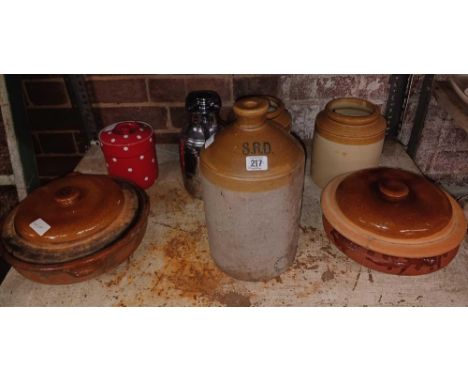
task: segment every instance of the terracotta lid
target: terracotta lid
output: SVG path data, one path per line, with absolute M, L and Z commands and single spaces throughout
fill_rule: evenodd
M 35 190 L 25 199 L 19 205 L 14 221 L 14 225 L 17 235 L 34 245 L 66 243 L 84 239 L 96 234 L 106 228 L 114 221 L 121 211 L 124 199 L 122 191 L 118 184 L 108 177 L 99 175 L 87 175 L 75 173 L 53 181 Z
M 460 207 L 449 195 L 423 177 L 405 170 L 381 167 L 363 170 L 335 177 L 324 189 L 321 202 L 323 214 L 335 229 L 350 240 L 366 248 L 389 255 L 408 257 L 423 257 L 440 255 L 458 246 L 465 236 L 466 222 Z
M 250 192 L 271 190 L 288 184 L 290 175 L 304 165 L 304 152 L 297 140 L 290 136 L 287 131 L 276 123 L 267 119 L 269 104 L 266 99 L 259 97 L 248 97 L 237 101 L 233 108 L 236 116 L 236 120 L 216 135 L 213 142 L 205 146 L 201 153 L 201 174 L 213 183 L 232 190 Z
M 378 106 L 366 100 L 352 97 L 346 98 L 338 98 L 328 102 L 324 110 L 317 115 L 316 124 L 316 128 L 319 134 L 324 137 L 335 142 L 347 144 L 369 144 L 381 140 L 385 136 L 386 122 L 381 114 Z

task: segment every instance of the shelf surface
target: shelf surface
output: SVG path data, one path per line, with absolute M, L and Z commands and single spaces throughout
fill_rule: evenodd
M 301 232 L 296 260 L 290 269 L 275 279 L 267 282 L 246 282 L 234 280 L 219 270 L 210 258 L 202 201 L 192 199 L 183 188 L 176 145 L 166 145 L 157 147 L 160 167 L 159 179 L 148 191 L 152 203 L 146 235 L 141 245 L 129 260 L 110 272 L 95 279 L 72 285 L 56 286 L 41 285 L 28 280 L 12 269 L 0 287 L 0 306 L 464 306 L 468 305 L 468 245 L 465 238 L 458 255 L 448 267 L 429 275 L 411 277 L 387 275 L 366 269 L 345 256 L 328 241 L 322 227 L 319 203 L 320 191 L 311 180 L 308 166 L 306 173 L 301 222 Z M 419 171 L 400 144 L 387 140 L 381 159 L 381 165 L 403 168 L 415 172 Z M 99 147 L 93 146 L 77 167 L 78 172 L 105 173 L 104 163 Z

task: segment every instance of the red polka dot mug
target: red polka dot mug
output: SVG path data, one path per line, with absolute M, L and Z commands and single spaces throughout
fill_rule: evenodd
M 158 166 L 155 146 L 153 129 L 149 124 L 139 121 L 124 121 L 115 123 L 106 127 L 100 131 L 99 136 L 100 145 L 105 157 L 106 165 L 109 175 L 126 179 L 145 189 L 153 185 L 158 176 Z

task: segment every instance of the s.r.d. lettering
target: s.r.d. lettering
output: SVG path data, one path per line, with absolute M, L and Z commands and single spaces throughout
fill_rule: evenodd
M 268 142 L 261 142 L 255 141 L 253 142 L 246 142 L 242 144 L 242 151 L 244 155 L 263 155 L 270 154 L 271 152 L 271 144 Z

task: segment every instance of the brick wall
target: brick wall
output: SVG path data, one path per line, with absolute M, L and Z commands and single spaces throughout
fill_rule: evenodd
M 29 75 L 23 77 L 23 89 L 29 124 L 31 129 L 40 179 L 45 181 L 71 171 L 76 165 L 84 154 L 81 120 L 79 115 L 72 107 L 63 76 L 59 75 Z
M 384 113 L 388 94 L 388 75 L 87 75 L 87 84 L 99 128 L 118 120 L 129 119 L 139 119 L 149 122 L 154 128 L 159 142 L 175 142 L 180 130 L 188 121 L 184 106 L 185 95 L 190 91 L 197 89 L 212 89 L 219 93 L 223 102 L 222 117 L 227 120 L 232 119 L 232 104 L 238 97 L 255 94 L 272 94 L 282 99 L 293 116 L 293 129 L 301 138 L 312 138 L 315 117 L 330 99 L 342 96 L 354 96 L 366 98 L 379 105 Z M 79 115 L 72 107 L 62 75 L 24 75 L 23 85 L 29 120 L 31 125 L 41 180 L 46 180 L 72 170 L 84 153 L 84 144 Z M 434 180 L 443 182 L 468 183 L 468 138 L 465 131 L 457 127 L 449 116 L 438 107 L 436 99 L 432 99 L 430 105 L 425 128 L 418 146 L 415 160 L 421 170 Z M 408 142 L 418 101 L 423 75 L 416 75 L 408 105 L 408 109 L 399 138 L 404 144 Z M 445 78 L 439 74 L 437 80 Z
M 12 174 L 12 169 L 7 145 L 6 136 L 4 128 L 2 114 L 0 109 L 0 175 L 7 175 Z
M 293 115 L 294 131 L 302 138 L 312 138 L 315 117 L 318 112 L 332 98 L 342 96 L 355 96 L 367 98 L 382 106 L 383 112 L 388 93 L 388 75 L 187 75 L 87 75 L 88 90 L 99 128 L 119 120 L 132 119 L 139 119 L 150 123 L 154 128 L 159 142 L 175 142 L 180 129 L 189 122 L 184 107 L 185 95 L 192 90 L 202 89 L 215 90 L 220 94 L 223 104 L 221 115 L 226 120 L 232 119 L 232 107 L 234 100 L 242 96 L 256 94 L 270 94 L 281 98 Z M 30 124 L 32 129 L 40 176 L 43 181 L 72 170 L 84 153 L 84 145 L 79 115 L 73 110 L 62 75 L 29 75 L 23 77 L 23 85 Z
M 429 105 L 423 130 L 417 146 L 414 160 L 423 173 L 433 180 L 446 185 L 468 186 L 468 135 L 466 131 L 458 126 L 450 116 L 438 104 L 436 99 L 432 96 Z M 422 83 L 423 75 L 416 75 L 414 81 L 415 81 L 408 100 L 408 106 L 399 138 L 405 145 L 408 143 L 413 125 L 419 98 Z M 436 75 L 434 80 L 438 81 L 447 79 L 447 75 Z

